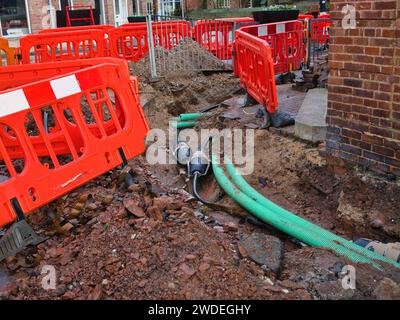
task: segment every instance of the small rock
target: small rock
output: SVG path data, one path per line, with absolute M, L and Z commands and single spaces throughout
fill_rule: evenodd
M 150 217 L 157 221 L 163 221 L 163 216 L 159 207 L 155 206 L 152 206 L 147 209 L 147 213 L 149 216 Z
M 139 193 L 142 188 L 139 184 L 133 184 L 129 186 L 128 190 L 132 193 Z
M 52 248 L 48 250 L 47 249 L 46 256 L 47 256 L 51 258 L 55 258 L 61 255 L 62 253 L 63 252 L 56 249 L 58 248 Z
M 196 271 L 185 263 L 184 263 L 180 265 L 179 269 L 184 272 L 187 276 L 191 277 L 192 276 L 196 273 Z
M 71 300 L 75 298 L 76 297 L 76 293 L 72 292 L 73 291 L 69 291 L 67 292 L 61 297 L 65 300 Z
M 128 220 L 128 225 L 133 226 L 144 221 L 146 219 L 142 218 L 138 219 L 134 218 L 132 218 Z
M 106 205 L 110 205 L 112 202 L 114 197 L 112 197 L 114 196 L 110 194 L 105 196 L 104 197 L 102 201 L 103 204 Z
M 109 282 L 107 279 L 103 279 L 102 281 L 102 285 L 105 286 L 106 286 L 110 283 Z
M 73 279 L 71 277 L 67 276 L 65 277 L 61 280 L 63 282 L 61 283 L 67 285 L 73 282 Z
M 138 204 L 135 200 L 127 198 L 129 199 L 123 199 L 123 204 L 127 211 L 132 214 L 139 218 L 143 218 L 145 217 L 145 213 L 144 211 Z
M 195 260 L 196 258 L 196 256 L 192 254 L 189 254 L 185 256 L 185 259 L 191 261 L 191 260 Z
M 238 230 L 238 226 L 237 224 L 233 222 L 230 222 L 224 225 L 224 229 L 229 232 L 237 232 Z
M 383 278 L 379 283 L 376 288 L 374 292 L 374 295 L 378 298 L 376 299 L 385 300 L 400 300 L 400 284 L 397 284 L 392 280 L 388 278 Z
M 89 296 L 89 300 L 102 300 L 104 296 L 103 289 L 101 284 L 98 284 L 90 294 Z
M 153 206 L 155 206 L 159 208 L 161 210 L 165 210 L 169 204 L 171 204 L 173 201 L 173 199 L 169 197 L 163 196 L 162 197 L 156 198 L 154 198 L 153 202 Z
M 238 250 L 242 258 L 247 258 L 249 255 L 247 251 L 242 245 L 238 244 Z
M 284 291 L 284 289 L 278 286 L 266 285 L 262 287 L 265 288 L 263 289 L 277 293 L 283 293 Z
M 267 181 L 265 177 L 258 177 L 258 180 L 260 184 L 263 188 L 267 186 Z
M 212 265 L 220 265 L 220 262 L 214 258 L 208 256 L 204 256 L 203 259 L 204 262 L 209 264 Z
M 94 211 L 98 209 L 98 207 L 96 203 L 91 203 L 87 205 L 86 208 L 90 211 Z
M 16 293 L 18 289 L 17 284 L 13 283 L 9 283 L 9 284 L 0 287 L 0 299 L 8 300 L 12 294 Z
M 218 232 L 220 233 L 224 233 L 224 228 L 220 226 L 214 226 L 213 229 Z
M 240 245 L 248 252 L 249 258 L 258 264 L 267 268 L 276 274 L 279 274 L 280 272 L 283 259 L 283 246 L 281 241 L 276 237 L 268 235 L 261 233 L 254 233 L 250 235 L 241 235 Z
M 147 282 L 147 280 L 143 280 L 139 282 L 138 287 L 143 288 L 146 286 Z
M 174 290 L 176 289 L 176 285 L 172 282 L 169 282 L 167 286 L 168 286 L 169 289 Z
M 68 254 L 63 255 L 60 259 L 59 264 L 60 262 L 60 265 L 64 266 L 68 264 L 68 263 L 72 261 L 72 257 L 71 254 L 68 253 Z
M 81 210 L 75 209 L 77 208 L 73 208 L 73 210 L 72 208 L 68 216 L 69 219 L 73 219 L 78 217 L 81 213 Z
M 210 264 L 204 262 L 200 264 L 199 269 L 200 272 L 204 272 L 210 269 Z
M 69 222 L 65 224 L 56 231 L 60 234 L 63 235 L 67 233 L 73 228 L 74 228 L 74 225 L 71 223 Z
M 371 227 L 375 229 L 380 229 L 384 227 L 384 223 L 381 218 L 378 218 L 374 219 L 371 223 Z

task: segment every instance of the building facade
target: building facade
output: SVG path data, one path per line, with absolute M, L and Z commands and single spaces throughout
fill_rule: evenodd
M 0 32 L 0 36 L 13 38 L 18 37 L 31 33 L 36 33 L 42 29 L 60 26 L 64 26 L 65 21 L 60 23 L 60 20 L 65 20 L 65 8 L 69 6 L 91 5 L 94 10 L 96 21 L 101 24 L 108 24 L 117 26 L 128 22 L 128 16 L 137 16 L 151 14 L 180 16 L 189 11 L 199 9 L 232 8 L 236 8 L 248 6 L 249 0 L 143 0 L 0 0 L 0 21 L 1 27 Z
M 381 0 L 351 1 L 331 0 L 331 15 L 334 25 L 332 29 L 330 52 L 330 68 L 328 106 L 328 125 L 327 150 L 329 163 L 336 168 L 357 167 L 395 176 L 400 176 L 400 0 Z M 342 10 L 349 3 L 355 10 L 355 28 L 348 28 Z
M 128 16 L 144 15 L 148 13 L 153 13 L 156 6 L 158 14 L 173 13 L 181 6 L 181 0 L 159 0 L 155 1 L 151 0 L 0 0 L 0 10 L 1 36 L 8 37 L 19 37 L 31 33 L 35 33 L 42 29 L 60 26 L 58 19 L 60 15 L 66 14 L 61 12 L 67 6 L 89 5 L 93 7 L 97 22 L 103 24 L 108 24 L 117 26 L 128 22 Z

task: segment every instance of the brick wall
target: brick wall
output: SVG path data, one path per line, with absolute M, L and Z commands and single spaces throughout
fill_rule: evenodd
M 189 11 L 198 9 L 202 9 L 203 7 L 204 1 L 202 0 L 186 0 L 185 3 L 186 7 L 186 11 Z
M 338 0 L 331 0 L 331 16 L 333 20 L 332 40 L 330 48 L 330 69 L 327 120 L 328 124 L 327 147 L 328 163 L 336 168 L 353 167 L 357 165 L 380 173 L 400 176 L 400 0 L 349 0 L 345 2 Z M 346 30 L 342 28 L 342 7 L 347 4 L 355 5 L 356 11 L 357 25 L 356 29 Z
M 44 27 L 42 27 L 43 23 L 42 22 L 45 17 L 48 14 L 45 12 L 43 12 L 43 7 L 45 7 L 49 5 L 49 1 L 47 0 L 31 0 L 29 1 L 28 2 L 28 7 L 30 19 L 32 33 L 36 33 Z
M 48 13 L 49 12 L 43 11 L 43 7 L 47 7 L 49 4 L 49 0 L 29 0 L 28 2 L 32 33 L 36 33 L 44 27 L 42 22 Z M 106 24 L 115 25 L 114 8 L 114 0 L 104 0 Z M 95 6 L 95 0 L 74 0 L 74 5 L 90 5 Z M 133 0 L 128 0 L 128 16 L 134 15 L 133 8 Z M 141 0 L 141 7 L 142 5 L 141 11 L 142 15 L 145 11 L 145 6 L 146 0 Z M 56 10 L 59 10 L 59 1 L 53 0 L 54 5 Z

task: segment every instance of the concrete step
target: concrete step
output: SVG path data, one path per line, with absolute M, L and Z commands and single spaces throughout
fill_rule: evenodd
M 309 90 L 302 105 L 296 118 L 295 129 L 295 135 L 300 138 L 309 141 L 315 142 L 324 141 L 326 137 L 326 132 L 327 126 L 326 122 L 327 106 L 327 89 L 321 88 L 318 88 Z

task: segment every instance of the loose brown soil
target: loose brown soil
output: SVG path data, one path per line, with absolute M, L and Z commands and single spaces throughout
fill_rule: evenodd
M 247 213 L 226 196 L 220 197 L 218 204 L 234 209 L 233 215 L 221 210 L 201 205 L 185 190 L 187 182 L 181 168 L 175 165 L 153 166 L 147 164 L 143 156 L 129 162 L 137 183 L 127 190 L 119 169 L 114 170 L 35 213 L 29 219 L 36 231 L 49 236 L 48 240 L 35 248 L 30 248 L 0 264 L 0 298 L 11 299 L 306 299 L 356 299 L 399 298 L 400 273 L 389 266 L 381 272 L 366 265 L 355 265 L 358 277 L 356 290 L 344 290 L 341 285 L 340 266 L 353 263 L 329 251 L 303 246 L 289 237 L 271 228 L 264 228 L 247 223 L 243 218 Z M 268 198 L 287 209 L 348 239 L 368 237 L 378 240 L 395 241 L 400 239 L 400 187 L 393 183 L 356 173 L 339 176 L 329 172 L 318 147 L 266 130 L 257 130 L 255 134 L 255 172 L 245 179 Z M 167 77 L 157 82 L 141 81 L 141 97 L 151 127 L 166 129 L 170 118 L 182 113 L 199 111 L 210 105 L 218 104 L 232 97 L 240 98 L 238 81 L 230 74 L 224 73 L 207 76 L 197 73 Z M 278 275 L 255 263 L 240 244 L 241 234 L 264 233 L 278 237 L 284 244 L 284 255 L 282 269 Z M 247 128 L 261 123 L 252 114 L 234 121 L 223 116 L 237 106 L 217 108 L 199 127 L 224 127 Z M 56 268 L 58 285 L 56 290 L 43 290 L 41 270 L 46 264 Z

